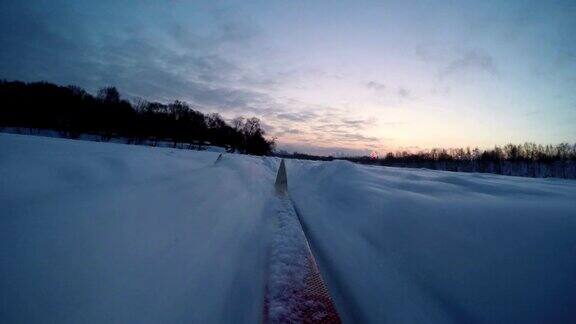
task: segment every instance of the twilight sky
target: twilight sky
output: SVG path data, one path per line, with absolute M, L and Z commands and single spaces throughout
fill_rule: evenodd
M 219 112 L 225 117 L 256 116 L 262 119 L 269 134 L 278 138 L 279 148 L 324 154 L 379 151 L 413 148 L 472 146 L 486 147 L 513 142 L 533 141 L 543 143 L 576 142 L 576 1 L 291 1 L 268 1 L 100 0 L 1 0 L 0 8 L 0 78 L 79 85 L 92 92 L 103 86 L 115 85 L 125 97 L 164 101 L 182 99 L 203 112 Z

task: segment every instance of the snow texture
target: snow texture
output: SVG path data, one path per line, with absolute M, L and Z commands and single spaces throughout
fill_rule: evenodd
M 295 224 L 289 206 L 269 204 L 274 194 L 274 179 L 279 159 L 227 154 L 215 165 L 218 153 L 4 134 L 0 134 L 0 322 L 85 323 L 182 323 L 256 323 L 262 320 L 267 279 L 272 275 L 277 286 L 268 289 L 281 299 L 283 290 L 298 283 L 297 260 L 304 261 L 293 231 Z M 468 323 L 472 322 L 561 323 L 576 322 L 576 182 L 572 180 L 536 179 L 356 165 L 344 161 L 322 162 L 287 160 L 289 193 L 324 278 L 344 322 L 373 323 Z M 281 309 L 275 309 L 275 316 L 289 316 Z M 290 257 L 290 264 L 281 261 Z
M 303 222 L 303 226 L 343 322 L 354 323 L 572 323 L 576 322 L 576 182 L 572 180 L 521 178 L 482 174 L 472 174 L 356 165 L 342 160 L 329 163 L 290 160 L 287 164 L 291 197 Z
M 276 165 L 265 159 L 228 154 L 215 166 L 217 153 L 15 135 L 0 134 L 0 323 L 255 323 L 261 321 L 266 279 L 267 233 L 265 203 L 271 194 Z
M 297 323 L 302 322 L 304 314 L 301 308 L 307 301 L 302 293 L 305 289 L 306 285 L 305 279 L 309 268 L 308 262 L 309 250 L 307 242 L 289 197 L 279 196 L 272 199 L 270 203 L 270 216 L 274 218 L 275 224 L 275 229 L 272 237 L 269 264 L 268 298 L 269 318 L 269 323 Z

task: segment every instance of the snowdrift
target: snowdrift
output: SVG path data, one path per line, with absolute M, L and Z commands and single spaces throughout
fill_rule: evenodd
M 290 161 L 287 165 L 291 195 L 304 222 L 304 226 L 332 294 L 344 322 L 435 323 L 563 323 L 576 322 L 576 182 L 571 180 L 521 178 L 482 174 L 472 174 L 425 170 L 361 166 L 341 161 L 326 163 Z
M 214 166 L 218 153 L 179 150 L 1 134 L 0 139 L 0 230 L 0 322 L 106 323 L 148 323 L 187 322 L 191 323 L 254 322 L 261 316 L 265 281 L 266 234 L 263 207 L 276 171 L 261 159 L 232 155 Z

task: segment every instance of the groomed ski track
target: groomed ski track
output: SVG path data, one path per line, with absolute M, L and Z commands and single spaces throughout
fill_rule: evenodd
M 340 318 L 315 260 L 295 209 L 288 192 L 287 173 L 283 159 L 279 167 L 275 183 L 276 196 L 271 198 L 269 209 L 273 224 L 273 231 L 270 249 L 269 266 L 269 272 L 264 309 L 264 323 L 341 323 Z

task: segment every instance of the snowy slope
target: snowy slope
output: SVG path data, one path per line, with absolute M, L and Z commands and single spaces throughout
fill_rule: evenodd
M 321 269 L 326 269 L 326 278 L 342 317 L 347 322 L 438 323 L 504 322 L 511 323 L 576 323 L 576 181 L 551 179 L 547 180 L 423 170 L 362 166 L 340 161 L 329 163 L 291 161 L 287 165 L 291 195 L 297 207 Z
M 266 234 L 263 209 L 273 179 L 275 167 L 268 167 L 262 159 L 230 155 L 214 167 L 216 153 L 190 151 L 0 134 L 0 141 L 0 304 L 0 322 L 59 322 L 75 323 L 132 322 L 181 322 L 210 323 L 227 321 L 256 322 L 261 318 L 265 278 Z
M 270 266 L 268 257 L 273 220 L 269 206 L 278 159 L 228 155 L 214 166 L 217 153 L 0 134 L 0 322 L 131 322 L 254 323 L 262 320 L 264 292 Z M 434 323 L 467 322 L 576 322 L 576 181 L 522 178 L 363 166 L 341 161 L 316 162 L 287 160 L 289 192 L 337 307 L 345 322 Z

